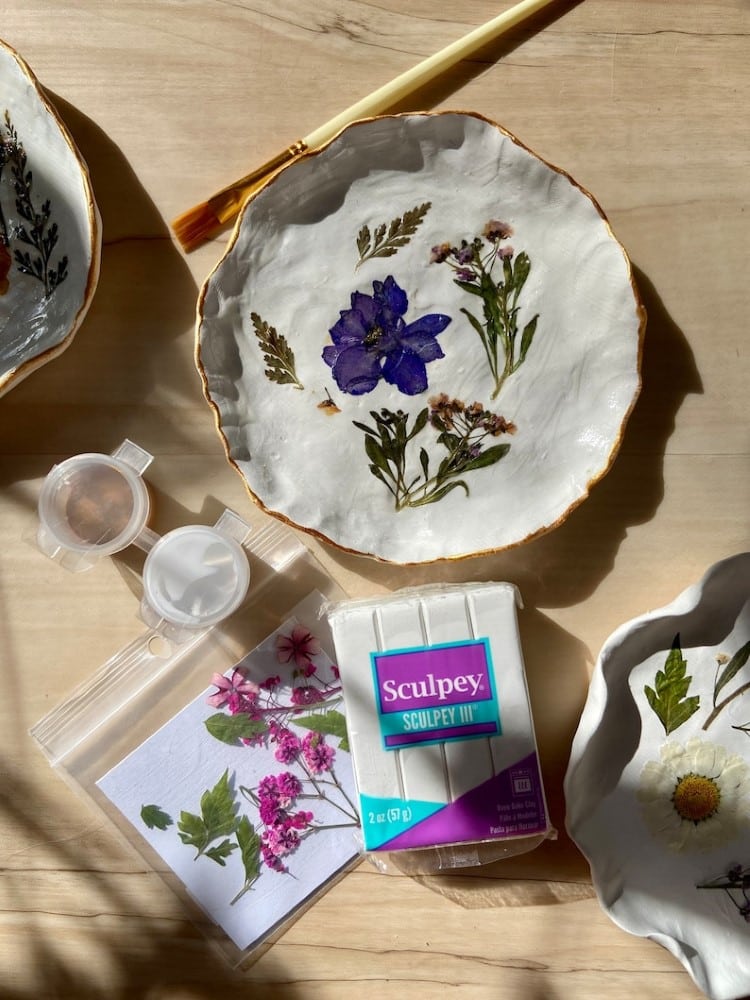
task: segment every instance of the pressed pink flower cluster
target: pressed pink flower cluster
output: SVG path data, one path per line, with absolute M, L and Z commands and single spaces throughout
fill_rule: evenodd
M 322 652 L 319 640 L 303 625 L 295 625 L 289 634 L 279 634 L 276 639 L 276 657 L 279 663 L 291 667 L 291 691 L 280 675 L 270 675 L 258 683 L 248 679 L 241 669 L 235 669 L 229 677 L 214 673 L 212 681 L 217 690 L 208 698 L 208 704 L 218 708 L 224 707 L 231 715 L 246 714 L 254 721 L 265 723 L 256 736 L 241 739 L 247 745 L 264 744 L 273 749 L 275 758 L 280 764 L 299 769 L 300 776 L 289 770 L 263 777 L 255 789 L 241 788 L 242 793 L 258 807 L 261 857 L 268 867 L 277 872 L 288 871 L 284 859 L 296 849 L 304 836 L 313 831 L 328 828 L 314 821 L 314 813 L 297 807 L 301 797 L 330 805 L 345 816 L 347 823 L 341 825 L 358 825 L 359 817 L 333 772 L 336 752 L 321 733 L 308 729 L 300 736 L 291 727 L 306 707 L 320 710 L 325 701 L 340 694 L 337 667 L 330 666 L 331 682 L 321 678 L 313 658 Z M 346 805 L 330 796 L 334 790 Z M 309 725 L 310 717 L 299 722 Z
M 280 675 L 270 675 L 258 683 L 248 679 L 240 667 L 235 669 L 229 677 L 214 672 L 211 682 L 217 689 L 206 701 L 215 708 L 225 707 L 232 715 L 243 713 L 255 721 L 268 720 L 298 713 L 303 709 L 321 704 L 334 695 L 340 694 L 340 686 L 321 680 L 312 658 L 321 652 L 320 642 L 305 626 L 296 624 L 289 635 L 278 635 L 276 641 L 276 657 L 281 664 L 294 664 L 291 689 L 287 705 L 280 700 L 279 693 L 282 683 Z M 255 738 L 243 740 L 246 744 L 254 745 L 265 740 L 266 734 L 262 733 Z M 330 669 L 334 680 L 338 680 L 338 669 L 332 665 Z
M 273 721 L 269 725 L 269 742 L 276 745 L 274 756 L 280 763 L 289 764 L 299 760 L 305 769 L 313 774 L 319 775 L 332 769 L 335 756 L 335 750 L 325 742 L 325 737 L 321 734 L 310 731 L 301 739 L 289 729 Z
M 312 826 L 314 812 L 301 810 L 290 812 L 297 798 L 304 794 L 303 782 L 290 771 L 266 776 L 259 783 L 255 797 L 257 801 L 261 820 L 265 827 L 261 835 L 261 852 L 266 865 L 276 871 L 287 871 L 282 859 L 295 850 L 305 832 L 319 827 Z M 272 720 L 269 724 L 269 743 L 276 746 L 274 756 L 281 763 L 289 765 L 298 763 L 316 791 L 306 797 L 328 800 L 315 778 L 332 771 L 335 755 L 335 749 L 327 744 L 323 735 L 309 730 L 302 739 L 287 727 Z
M 266 865 L 273 870 L 282 872 L 287 870 L 282 859 L 296 849 L 299 844 L 302 832 L 309 828 L 313 819 L 313 812 L 304 810 L 291 811 L 298 797 L 302 794 L 303 786 L 299 778 L 288 771 L 277 775 L 268 775 L 260 781 L 257 790 L 257 799 L 260 817 L 265 827 L 261 835 L 261 854 Z

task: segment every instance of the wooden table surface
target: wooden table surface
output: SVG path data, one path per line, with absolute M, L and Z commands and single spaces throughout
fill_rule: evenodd
M 717 560 L 749 547 L 748 342 L 750 23 L 748 0 L 564 0 L 398 108 L 473 110 L 497 121 L 596 195 L 632 259 L 649 318 L 643 362 L 643 390 L 613 468 L 585 502 L 555 531 L 513 552 L 431 567 L 396 567 L 306 541 L 349 593 L 365 595 L 432 580 L 509 579 L 523 592 L 522 635 L 550 806 L 560 837 L 523 858 L 451 882 L 381 875 L 365 862 L 336 885 L 246 972 L 233 972 L 217 957 L 156 872 L 53 772 L 27 733 L 30 727 L 142 628 L 127 558 L 106 560 L 89 573 L 69 575 L 33 548 L 36 497 L 51 465 L 79 451 L 111 451 L 127 436 L 156 455 L 148 476 L 156 499 L 155 530 L 210 519 L 222 504 L 264 523 L 227 462 L 194 366 L 194 310 L 200 285 L 227 245 L 228 231 L 188 256 L 170 235 L 169 220 L 386 81 L 509 5 L 495 0 L 452 3 L 388 0 L 9 0 L 3 10 L 2 37 L 23 55 L 49 92 L 88 162 L 103 221 L 102 274 L 91 310 L 70 349 L 0 399 L 0 995 L 5 998 L 328 998 L 518 998 L 540 1000 L 695 997 L 701 995 L 677 961 L 655 943 L 630 936 L 610 922 L 594 898 L 587 865 L 565 834 L 562 782 L 590 671 L 603 641 L 621 622 L 668 602 Z

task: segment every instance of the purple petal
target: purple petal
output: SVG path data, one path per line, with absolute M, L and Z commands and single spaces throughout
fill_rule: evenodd
M 377 355 L 370 353 L 362 346 L 355 346 L 344 349 L 339 355 L 332 369 L 333 376 L 339 388 L 343 391 L 353 395 L 359 395 L 367 393 L 374 389 L 381 376 L 381 372 Z
M 416 395 L 424 391 L 427 387 L 427 380 L 425 364 L 418 355 L 408 350 L 404 350 L 398 354 L 394 353 L 387 358 L 383 368 L 383 378 L 390 384 L 395 384 L 400 391 L 408 395 Z
M 360 310 L 345 310 L 340 313 L 340 318 L 337 322 L 329 331 L 331 337 L 335 344 L 341 347 L 347 347 L 362 343 L 372 324 L 367 324 L 365 318 Z
M 402 337 L 401 340 L 402 347 L 415 354 L 425 362 L 427 362 L 444 357 L 444 353 L 438 342 L 433 336 L 426 333 L 416 332 Z
M 443 314 L 427 314 L 414 321 L 406 326 L 403 332 L 403 336 L 408 336 L 415 333 L 424 333 L 433 337 L 438 335 L 448 326 L 451 321 L 451 317 Z
M 368 329 L 374 324 L 377 314 L 378 306 L 373 296 L 357 291 L 351 294 L 351 303 L 352 311 L 359 313 L 363 325 Z
M 376 299 L 383 309 L 397 317 L 404 316 L 408 307 L 408 298 L 405 292 L 396 282 L 392 276 L 388 276 L 384 282 L 374 281 L 373 286 Z
M 333 367 L 342 351 L 347 348 L 328 345 L 324 348 L 322 353 L 323 361 L 331 367 Z

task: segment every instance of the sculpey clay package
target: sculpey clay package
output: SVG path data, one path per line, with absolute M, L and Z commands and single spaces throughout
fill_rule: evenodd
M 529 850 L 554 834 L 547 811 L 526 684 L 516 616 L 517 588 L 501 582 L 411 589 L 373 600 L 345 601 L 328 610 L 347 705 L 349 730 L 360 802 L 365 850 L 376 852 L 408 852 L 397 861 L 400 869 L 430 871 L 481 863 Z

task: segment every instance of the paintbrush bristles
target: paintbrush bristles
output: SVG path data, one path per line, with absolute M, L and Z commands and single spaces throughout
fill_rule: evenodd
M 375 116 L 463 59 L 467 58 L 488 43 L 552 2 L 554 0 L 520 0 L 514 6 L 418 64 L 368 96 L 357 102 L 302 139 L 294 143 L 267 163 L 211 198 L 208 202 L 189 211 L 175 221 L 172 226 L 185 250 L 192 249 L 211 235 L 213 231 L 236 216 L 248 196 L 260 188 L 281 168 L 309 149 L 316 149 L 330 141 L 345 127 L 357 119 Z
M 210 203 L 206 202 L 192 208 L 172 221 L 172 228 L 181 246 L 186 252 L 190 252 L 210 237 L 221 224 L 211 207 Z

